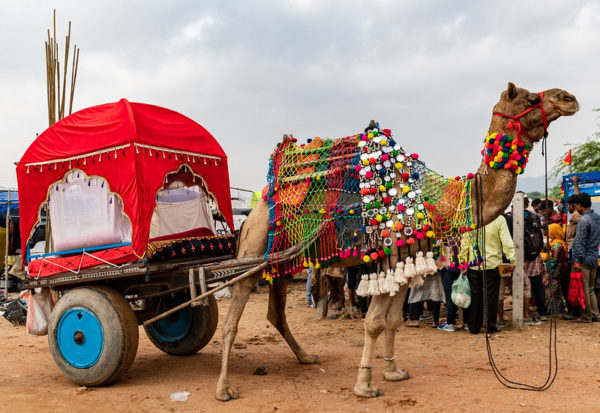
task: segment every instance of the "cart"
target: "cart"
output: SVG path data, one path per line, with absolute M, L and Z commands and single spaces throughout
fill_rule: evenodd
M 265 268 L 262 258 L 235 259 L 236 240 L 233 225 L 226 155 L 217 142 L 203 127 L 179 113 L 155 106 L 122 101 L 84 109 L 54 124 L 33 142 L 17 166 L 20 200 L 22 258 L 29 272 L 25 287 L 34 294 L 49 288 L 58 298 L 48 319 L 48 342 L 53 359 L 65 375 L 79 385 L 98 386 L 116 381 L 133 363 L 137 352 L 140 324 L 154 345 L 165 353 L 178 356 L 194 354 L 210 342 L 218 324 L 218 307 L 212 293 Z M 35 251 L 32 237 L 45 209 L 47 216 L 44 251 Z M 212 217 L 211 209 L 215 211 L 223 228 L 218 231 L 208 217 Z M 299 253 L 304 246 L 299 244 L 286 254 L 291 257 Z

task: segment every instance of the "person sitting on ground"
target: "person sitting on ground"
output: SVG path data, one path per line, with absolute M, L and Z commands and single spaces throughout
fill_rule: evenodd
M 591 199 L 588 193 L 580 193 L 576 198 L 575 202 L 576 208 L 581 215 L 577 225 L 576 234 L 573 243 L 572 255 L 573 263 L 572 271 L 582 273 L 582 281 L 585 298 L 585 307 L 582 311 L 581 318 L 572 321 L 575 321 L 588 323 L 594 321 L 600 321 L 600 315 L 594 290 L 596 273 L 598 264 L 598 254 L 600 242 L 600 215 L 596 214 L 591 208 Z

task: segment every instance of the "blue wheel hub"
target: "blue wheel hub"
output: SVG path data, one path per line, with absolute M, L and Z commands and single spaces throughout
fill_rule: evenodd
M 58 324 L 56 335 L 59 349 L 63 357 L 68 363 L 74 367 L 82 369 L 91 367 L 97 363 L 103 351 L 104 336 L 101 322 L 95 314 L 86 308 L 80 307 L 75 307 L 66 311 L 62 316 Z
M 150 327 L 153 332 L 155 337 L 165 342 L 172 343 L 180 341 L 182 339 L 187 335 L 191 328 L 192 320 L 192 312 L 190 308 L 186 307 L 165 318 L 151 324 Z M 174 307 L 186 301 L 183 295 L 177 294 L 171 302 L 171 307 Z

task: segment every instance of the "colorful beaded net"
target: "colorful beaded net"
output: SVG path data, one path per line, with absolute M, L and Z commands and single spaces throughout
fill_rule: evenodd
M 270 282 L 281 277 L 288 277 L 308 267 L 326 267 L 343 259 L 353 258 L 382 268 L 384 263 L 392 264 L 393 247 L 397 249 L 396 259 L 403 259 L 401 250 L 410 251 L 407 247 L 417 244 L 417 250 L 432 249 L 432 245 L 449 246 L 453 258 L 448 265 L 460 267 L 476 263 L 459 263 L 458 256 L 461 238 L 468 237 L 472 250 L 470 256 L 480 263 L 481 259 L 477 240 L 472 205 L 473 174 L 447 178 L 426 167 L 416 154 L 407 154 L 394 139 L 390 129 L 380 129 L 378 124 L 373 124 L 365 132 L 339 139 L 327 139 L 315 138 L 299 145 L 294 137 L 286 136 L 271 155 L 268 176 L 268 188 L 264 196 L 268 203 L 269 211 L 268 247 L 265 256 L 270 266 L 262 275 Z M 318 242 L 305 249 L 297 259 L 279 264 L 278 253 L 314 236 L 318 233 Z M 505 167 L 502 163 L 494 164 L 490 167 Z M 521 152 L 525 162 L 527 153 L 523 154 L 524 146 Z

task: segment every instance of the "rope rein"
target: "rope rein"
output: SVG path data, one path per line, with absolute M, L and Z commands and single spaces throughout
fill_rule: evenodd
M 493 356 L 488 330 L 487 276 L 487 272 L 485 254 L 486 249 L 485 240 L 485 226 L 480 227 L 481 235 L 481 249 L 483 256 L 483 310 L 484 326 L 486 334 L 486 348 L 490 365 L 497 380 L 503 385 L 508 388 L 520 390 L 535 391 L 544 391 L 549 389 L 554 382 L 558 372 L 558 368 L 556 324 L 556 315 L 552 314 L 550 318 L 549 329 L 548 362 L 548 375 L 545 382 L 541 385 L 537 386 L 510 380 L 503 375 L 496 363 Z M 483 221 L 482 194 L 482 178 L 480 174 L 476 174 L 475 177 L 477 209 L 477 221 L 480 226 Z M 546 200 L 548 196 L 547 181 L 547 159 L 546 138 L 547 134 L 545 132 L 542 147 L 543 153 L 545 160 Z M 554 352 L 554 364 L 552 355 Z

